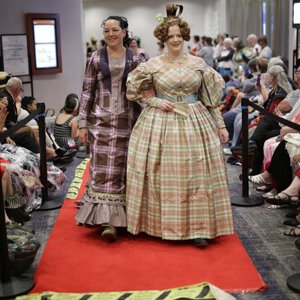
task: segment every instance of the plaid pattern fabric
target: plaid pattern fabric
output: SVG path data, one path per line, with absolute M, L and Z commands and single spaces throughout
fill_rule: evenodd
M 90 148 L 91 157 L 90 164 L 90 189 L 83 195 L 82 202 L 84 204 L 77 213 L 75 218 L 78 223 L 95 225 L 98 224 L 108 223 L 115 226 L 126 226 L 126 218 L 124 206 L 125 202 L 126 184 L 126 174 L 127 154 L 129 138 L 132 128 L 137 118 L 141 108 L 137 103 L 127 101 L 126 96 L 126 81 L 128 72 L 135 67 L 140 57 L 132 56 L 131 50 L 127 49 L 126 54 L 122 59 L 114 59 L 109 57 L 106 48 L 93 53 L 87 64 L 81 99 L 80 114 L 80 120 L 88 122 Z
M 185 240 L 199 237 L 212 239 L 219 236 L 233 233 L 233 222 L 223 154 L 217 132 L 215 120 L 202 102 L 198 101 L 194 104 L 189 104 L 189 117 L 184 117 L 173 112 L 166 112 L 154 107 L 148 107 L 143 111 L 133 129 L 130 140 L 127 170 L 127 189 L 126 198 L 127 222 L 128 230 L 134 234 L 141 232 L 171 240 Z M 183 70 L 173 70 L 167 65 L 164 69 L 160 66 L 158 72 L 154 71 L 146 76 L 148 88 L 159 90 L 160 94 L 174 95 L 176 87 L 170 88 L 174 84 L 181 84 L 180 92 L 185 91 L 185 95 L 198 94 L 198 89 L 202 87 L 200 75 L 194 65 Z M 129 99 L 139 99 L 138 93 L 148 92 L 135 85 L 135 75 L 144 85 L 139 68 L 130 75 L 128 90 Z M 218 83 L 209 82 L 207 92 L 215 83 L 214 89 L 219 90 Z M 149 80 L 152 76 L 152 88 Z M 145 66 L 141 72 L 145 72 Z

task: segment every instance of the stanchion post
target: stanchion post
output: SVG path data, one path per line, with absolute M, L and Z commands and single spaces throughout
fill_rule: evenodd
M 62 205 L 62 201 L 55 199 L 49 199 L 48 190 L 47 170 L 46 147 L 46 140 L 45 133 L 46 135 L 45 116 L 45 104 L 43 103 L 38 103 L 38 108 L 40 112 L 37 119 L 36 118 L 39 128 L 39 133 L 40 155 L 40 177 L 42 185 L 43 185 L 42 190 L 42 203 L 39 209 L 37 210 L 52 210 L 60 208 Z
M 248 157 L 249 153 L 248 148 L 248 106 L 249 100 L 246 98 L 241 98 L 242 118 L 242 196 L 237 196 L 231 197 L 231 204 L 235 206 L 241 206 L 245 207 L 258 206 L 264 204 L 264 200 L 259 197 L 255 196 L 249 197 L 249 193 L 248 170 Z

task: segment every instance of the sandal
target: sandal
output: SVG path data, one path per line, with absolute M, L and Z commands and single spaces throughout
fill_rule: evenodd
M 272 190 L 272 187 L 268 185 L 264 185 L 256 187 L 256 190 L 260 192 L 264 192 L 266 193 Z
M 300 227 L 299 225 L 294 228 L 291 228 L 285 231 L 284 230 L 284 235 L 285 235 L 293 237 L 300 237 Z
M 281 192 L 280 193 L 272 197 L 266 199 L 266 202 L 273 205 L 283 205 L 292 204 L 294 205 L 299 203 L 299 196 L 297 195 L 288 195 L 287 193 Z
M 274 187 L 272 190 L 266 193 L 261 195 L 261 198 L 265 199 L 269 199 L 274 197 L 277 193 L 277 191 Z
M 249 176 L 248 177 L 249 181 L 255 184 L 263 185 L 268 186 L 272 185 L 272 181 L 270 182 L 268 182 L 264 179 L 262 174 L 257 174 L 259 175 Z

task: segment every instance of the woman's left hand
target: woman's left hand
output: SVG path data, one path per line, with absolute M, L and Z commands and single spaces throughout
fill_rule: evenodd
M 218 129 L 218 133 L 220 140 L 221 144 L 224 144 L 228 143 L 229 138 L 229 134 L 226 128 L 220 128 Z

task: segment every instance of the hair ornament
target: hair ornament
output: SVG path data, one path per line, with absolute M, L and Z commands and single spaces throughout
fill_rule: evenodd
M 178 17 L 182 14 L 183 10 L 183 5 L 171 4 L 167 4 L 166 7 L 167 17 Z
M 165 18 L 160 14 L 162 13 L 158 13 L 155 17 L 156 20 L 158 24 L 164 23 L 163 22 Z
M 76 104 L 73 111 L 76 111 L 79 107 L 79 100 L 77 98 L 73 98 L 75 101 L 76 99 Z

